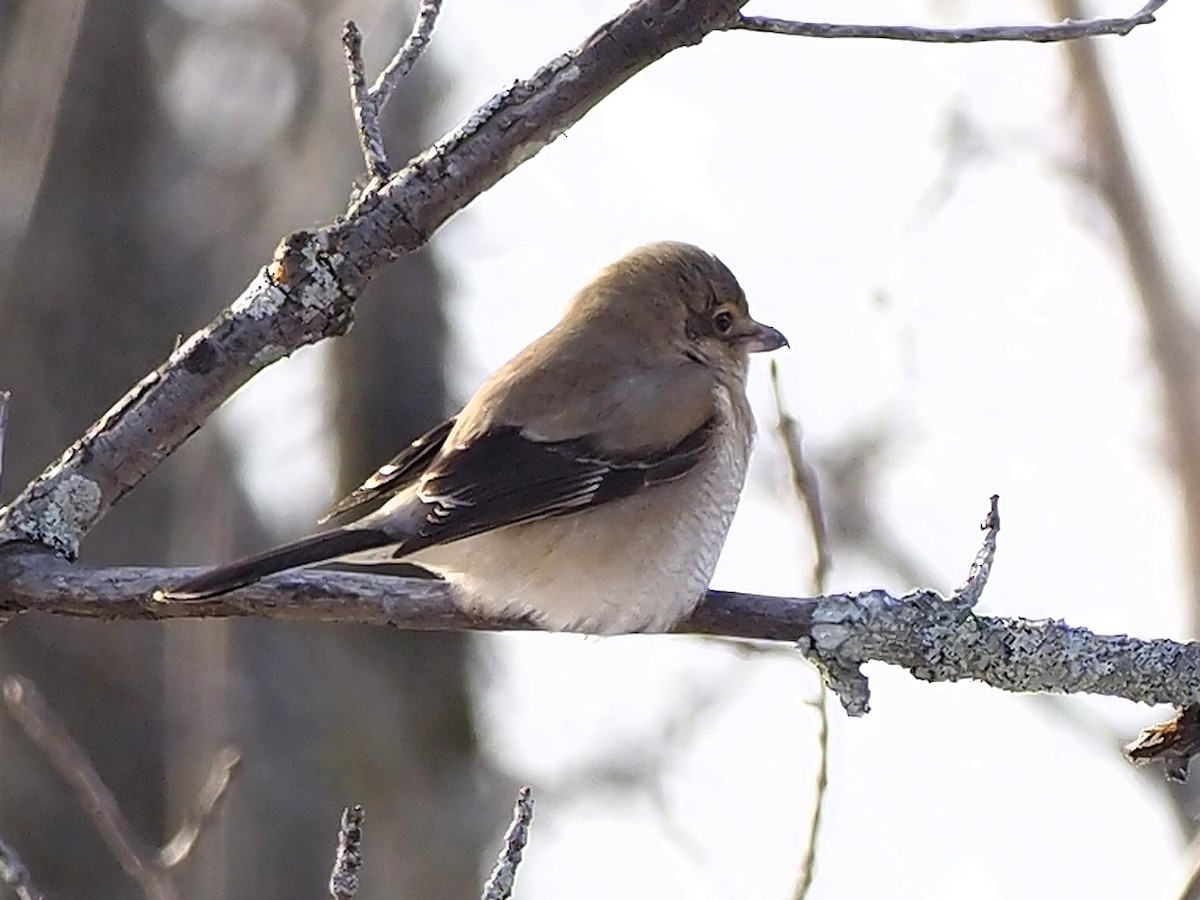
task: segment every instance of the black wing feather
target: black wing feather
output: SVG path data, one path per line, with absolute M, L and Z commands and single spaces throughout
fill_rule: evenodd
M 710 420 L 669 449 L 651 455 L 623 457 L 601 454 L 587 438 L 556 442 L 533 441 L 515 427 L 500 427 L 475 438 L 468 446 L 445 451 L 421 477 L 417 494 L 428 510 L 417 534 L 403 542 L 398 557 L 432 545 L 446 543 L 509 525 L 568 514 L 634 494 L 646 488 L 679 478 L 694 467 L 703 455 L 713 426 Z
M 349 511 L 383 498 L 390 497 L 417 480 L 440 451 L 455 423 L 456 418 L 450 418 L 417 439 L 374 473 L 360 486 L 336 504 L 319 522 L 324 523 Z

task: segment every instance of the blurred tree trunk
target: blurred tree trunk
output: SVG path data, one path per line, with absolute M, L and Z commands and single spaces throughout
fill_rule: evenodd
M 332 10 L 314 2 L 306 19 L 186 20 L 153 0 L 86 0 L 83 22 L 69 32 L 74 48 L 57 112 L 48 155 L 4 160 L 10 172 L 45 170 L 29 219 L 0 231 L 0 383 L 13 392 L 5 471 L 5 497 L 13 494 L 170 350 L 176 333 L 203 321 L 237 292 L 283 234 L 341 209 L 363 164 L 357 151 L 338 36 L 343 17 L 357 16 L 369 37 L 368 64 L 376 68 L 411 22 L 409 4 L 350 3 Z M 0 631 L 0 675 L 19 672 L 34 679 L 90 755 L 143 840 L 165 841 L 221 745 L 237 742 L 245 757 L 225 810 L 177 874 L 184 897 L 319 896 L 329 875 L 340 806 L 357 801 L 367 806 L 370 873 L 359 896 L 476 896 L 483 843 L 499 834 L 506 811 L 480 817 L 475 798 L 478 768 L 468 689 L 466 637 L 246 622 L 119 625 L 22 617 Z M 444 360 L 446 333 L 432 257 L 423 253 L 395 265 L 370 289 L 353 334 L 337 345 L 332 386 L 343 485 L 349 486 L 445 413 Z M 251 552 L 286 534 L 267 537 L 237 486 L 230 455 L 215 428 L 206 428 L 126 499 L 84 544 L 83 557 L 98 563 L 196 563 Z M 13 841 L 41 885 L 54 896 L 82 898 L 130 897 L 136 889 L 101 843 L 60 781 L 7 720 L 0 719 L 0 834 Z M 243 76 L 265 66 L 269 85 L 294 77 L 296 99 L 275 140 L 248 157 L 241 137 L 222 158 L 211 123 L 190 136 L 180 110 L 208 91 L 255 90 Z M 434 95 L 426 61 L 387 109 L 393 158 L 415 150 L 423 137 L 421 113 Z M 31 29 L 28 42 L 5 37 L 2 65 L 48 52 L 45 29 Z M 172 65 L 194 50 L 203 64 L 185 81 Z M 19 109 L 0 129 L 11 137 L 32 115 Z
M 160 123 L 145 32 L 154 3 L 92 0 L 85 7 L 58 109 L 6 108 L 0 131 L 11 133 L 43 115 L 51 116 L 53 137 L 45 159 L 5 159 L 5 164 L 25 173 L 46 166 L 24 233 L 6 233 L 0 263 L 0 384 L 13 392 L 5 471 L 4 496 L 11 496 L 166 354 L 181 323 L 192 321 L 208 287 L 203 272 L 181 273 L 172 241 L 155 227 L 153 214 L 163 181 L 182 169 L 181 154 Z M 92 758 L 144 840 L 163 840 L 166 777 L 163 650 L 170 629 L 138 624 L 101 624 L 25 616 L 0 631 L 0 674 L 19 672 L 33 678 Z M 83 817 L 77 802 L 9 721 L 0 719 L 0 831 L 16 843 L 40 883 L 54 896 L 106 898 L 131 895 L 134 887 Z M 182 498 L 204 496 L 208 512 L 224 510 L 221 542 L 253 540 L 253 516 L 228 475 L 230 461 L 215 432 L 206 432 L 128 498 L 85 542 L 83 557 L 98 564 L 170 562 L 173 546 L 192 541 L 171 523 Z M 49 52 L 46 33 L 31 29 L 4 45 L 4 72 L 21 70 L 14 62 Z M 219 622 L 188 633 L 221 634 Z M 26 97 L 57 96 L 48 84 Z M 203 494 L 193 489 L 197 479 L 206 481 Z

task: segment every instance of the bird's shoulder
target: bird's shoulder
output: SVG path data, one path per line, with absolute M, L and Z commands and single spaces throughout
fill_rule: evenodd
M 515 427 L 531 440 L 551 443 L 586 439 L 600 452 L 621 456 L 655 451 L 675 445 L 721 413 L 717 383 L 710 371 L 679 354 L 651 353 L 627 341 L 602 339 L 587 334 L 551 332 L 525 349 L 486 381 L 463 409 L 446 445 L 459 446 L 498 428 Z

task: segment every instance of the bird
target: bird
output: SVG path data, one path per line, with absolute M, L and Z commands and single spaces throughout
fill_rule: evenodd
M 488 378 L 459 412 L 413 442 L 334 507 L 323 523 L 383 501 L 376 509 L 342 525 L 258 555 L 207 570 L 159 592 L 159 600 L 190 601 L 216 597 L 280 571 L 327 562 L 413 563 L 449 581 L 464 613 L 490 618 L 521 617 L 544 630 L 610 634 L 669 630 L 696 608 L 710 583 L 744 485 L 756 427 L 746 393 L 749 355 L 789 346 L 781 331 L 752 319 L 743 289 L 729 268 L 714 255 L 688 242 L 660 241 L 637 247 L 603 269 L 571 299 L 561 320 Z

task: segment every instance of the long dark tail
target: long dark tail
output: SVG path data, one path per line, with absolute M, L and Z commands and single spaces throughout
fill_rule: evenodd
M 268 575 L 285 570 L 334 560 L 340 557 L 381 547 L 396 543 L 396 539 L 380 530 L 348 527 L 330 530 L 223 566 L 215 567 L 166 589 L 161 593 L 162 599 L 177 601 L 202 600 L 223 594 L 253 583 Z

